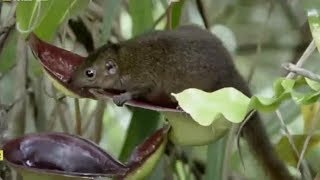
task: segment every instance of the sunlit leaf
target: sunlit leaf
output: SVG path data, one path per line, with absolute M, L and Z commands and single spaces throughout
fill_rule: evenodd
M 319 99 L 320 95 L 320 91 L 314 91 L 314 84 L 311 89 L 305 78 L 298 77 L 297 79 L 291 79 L 279 78 L 274 85 L 274 96 L 269 98 L 265 97 L 253 96 L 250 99 L 239 91 L 233 88 L 225 88 L 209 93 L 195 89 L 189 89 L 177 94 L 173 94 L 178 101 L 181 108 L 186 112 L 190 114 L 192 118 L 200 124 L 205 126 L 209 125 L 221 116 L 234 123 L 238 123 L 242 121 L 248 112 L 253 109 L 264 111 L 272 111 L 278 108 L 281 103 L 290 98 L 298 104 L 308 104 L 313 103 Z M 309 87 L 310 91 L 305 93 L 298 92 L 297 88 L 302 86 Z
M 200 124 L 204 126 L 210 125 L 214 120 L 218 118 L 222 115 L 227 119 L 232 122 L 237 123 L 241 122 L 244 118 L 247 112 L 250 99 L 239 91 L 233 88 L 223 88 L 223 89 L 216 91 L 212 93 L 208 93 L 197 89 L 188 89 L 178 94 L 172 94 L 178 101 L 181 108 L 191 115 L 191 117 L 195 120 Z

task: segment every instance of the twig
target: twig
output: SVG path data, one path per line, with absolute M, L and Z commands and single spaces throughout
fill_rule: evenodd
M 294 152 L 298 158 L 300 157 L 299 152 L 295 144 L 291 134 L 290 133 L 284 121 L 280 111 L 278 110 L 276 110 L 276 113 L 281 123 L 283 129 L 285 130 L 287 138 L 288 138 L 289 142 L 291 145 L 294 151 Z M 301 161 L 302 163 L 302 167 L 301 172 L 302 170 L 302 175 L 306 176 L 307 177 L 309 178 L 307 179 L 311 179 L 311 176 L 310 171 L 307 164 L 305 162 Z
M 4 32 L 0 35 L 0 55 L 2 51 L 4 46 L 5 46 L 6 42 L 7 42 L 8 38 L 9 37 L 11 33 L 14 28 L 14 25 L 11 26 L 7 28 L 9 29 L 4 30 L 6 31 Z
M 316 45 L 314 40 L 312 40 L 310 44 L 309 44 L 307 48 L 299 59 L 297 63 L 296 64 L 297 67 L 302 67 L 302 66 L 314 51 L 316 49 Z M 290 79 L 294 77 L 295 73 L 291 72 L 286 76 L 286 78 L 290 78 Z
M 94 114 L 95 116 L 95 111 L 91 111 L 90 113 L 86 118 L 87 120 L 85 121 L 83 127 L 82 125 L 82 130 L 83 134 L 87 134 L 86 133 L 89 129 L 91 126 L 92 121 L 93 123 Z
M 74 100 L 75 114 L 75 120 L 76 124 L 75 127 L 75 131 L 77 135 L 82 135 L 82 124 L 81 126 L 82 121 L 79 102 L 79 99 L 75 98 Z
M 166 15 L 167 19 L 167 22 L 166 29 L 171 30 L 172 28 L 172 16 L 173 2 L 171 2 L 168 7 L 168 11 L 166 13 L 167 17 Z
M 299 160 L 297 164 L 297 167 L 298 169 L 303 161 L 303 158 L 308 146 L 311 139 L 314 133 L 317 129 L 316 127 L 318 126 L 318 122 L 317 120 L 319 119 L 320 113 L 320 106 L 317 106 L 317 112 L 315 116 L 314 116 L 312 120 L 312 124 L 311 128 L 308 132 L 308 135 L 303 145 L 303 147 L 300 155 Z
M 206 12 L 205 7 L 202 1 L 203 0 L 196 0 L 196 4 L 200 15 L 203 21 L 205 28 L 208 29 L 210 28 L 210 25 L 208 19 L 206 15 Z
M 42 86 L 44 94 L 48 97 L 54 99 L 56 101 L 60 101 L 64 99 L 65 98 L 67 98 L 65 97 L 67 96 L 62 94 L 57 96 L 58 95 L 49 93 L 44 84 L 40 85 Z
M 284 69 L 289 70 L 287 71 L 292 72 L 294 73 L 310 79 L 315 81 L 320 82 L 320 75 L 317 74 L 303 68 L 301 68 L 295 65 L 290 63 L 287 63 L 282 65 Z
M 104 9 L 99 5 L 98 6 L 95 2 L 91 1 L 90 2 L 88 5 L 88 9 L 90 13 L 91 13 L 100 20 L 104 19 L 103 18 L 104 13 Z
M 261 59 L 261 56 L 262 42 L 264 38 L 265 37 L 266 37 L 267 28 L 266 27 L 271 16 L 272 10 L 273 12 L 274 5 L 273 1 L 270 1 L 270 5 L 268 10 L 268 14 L 264 22 L 262 27 L 262 31 L 260 33 L 257 43 L 256 49 L 256 53 L 255 55 L 256 57 L 249 71 L 249 74 L 247 79 L 248 85 L 251 82 L 254 74 L 259 62 L 259 59 Z
M 197 179 L 201 179 L 201 176 L 205 174 L 206 168 L 205 164 L 195 159 L 191 159 L 186 152 L 177 146 L 172 143 L 173 142 L 168 142 L 167 146 L 166 147 L 165 152 L 168 156 L 169 157 L 169 161 L 174 162 L 172 161 L 179 160 L 184 164 L 188 164 L 190 167 L 191 173 L 192 171 L 196 178 Z
M 301 67 L 306 61 L 308 59 L 315 49 L 316 48 L 314 40 L 309 44 L 309 45 L 302 55 L 299 59 L 297 63 L 296 62 L 296 66 Z M 249 119 L 250 118 L 246 118 L 246 119 L 241 125 L 238 132 L 238 138 L 240 133 L 242 129 L 242 128 Z M 290 72 L 286 77 L 287 78 L 293 78 L 294 74 L 295 73 Z M 281 119 L 279 118 L 284 128 L 287 129 L 286 125 L 281 116 Z M 294 143 L 290 145 L 294 146 L 292 147 L 297 153 L 297 149 Z M 238 146 L 240 157 L 241 155 L 240 148 L 238 140 Z M 258 111 L 256 110 L 252 110 L 252 114 Z M 292 140 L 292 137 L 289 133 L 287 136 L 291 138 Z M 303 167 L 305 167 L 306 166 L 305 163 L 302 163 Z M 306 167 L 307 169 L 305 170 L 309 170 L 308 167 Z
M 9 66 L 9 70 L 8 68 L 4 73 L 0 73 L 0 81 L 8 74 L 13 70 L 14 70 L 15 66 L 16 68 L 16 63 L 10 67 Z
M 161 16 L 157 19 L 156 20 L 152 26 L 151 29 L 155 29 L 155 28 L 166 16 L 167 15 L 170 8 L 169 7 L 171 6 L 168 6 L 164 13 L 160 15 Z
M 239 136 L 240 138 L 240 133 L 241 133 L 243 128 L 245 125 L 250 119 L 253 114 L 256 113 L 257 110 L 253 110 L 249 113 L 248 114 L 245 119 L 241 124 L 239 127 L 237 134 L 237 146 L 239 154 L 240 159 L 243 167 L 245 170 L 245 166 L 242 156 L 242 154 L 240 146 L 240 141 Z
M 67 109 L 62 107 L 63 105 L 67 106 L 67 105 L 61 102 L 57 101 L 56 103 L 58 103 L 58 113 L 60 121 L 61 127 L 63 131 L 64 132 L 68 133 L 70 132 L 69 127 L 67 123 L 68 122 L 65 116 L 65 109 Z
M 57 117 L 58 109 L 58 105 L 59 107 L 58 103 L 56 103 L 53 108 L 50 114 L 48 122 L 46 128 L 47 131 L 53 131 L 55 124 L 56 121 L 55 121 Z
M 99 100 L 96 106 L 94 122 L 95 123 L 94 130 L 94 136 L 93 138 L 95 143 L 99 144 L 103 130 L 103 119 L 106 106 L 106 105 L 105 101 L 101 100 Z
M 293 28 L 295 29 L 300 26 L 300 21 L 299 23 L 298 15 L 296 15 L 294 10 L 291 7 L 289 3 L 291 2 L 289 1 L 282 0 L 278 1 L 289 22 L 292 27 Z
M 27 45 L 22 36 L 19 36 L 18 39 L 17 50 L 16 55 L 17 53 L 17 65 L 15 71 L 16 69 L 15 90 L 15 96 L 18 97 L 24 97 L 19 102 L 15 104 L 10 114 L 9 120 L 10 124 L 9 126 L 10 128 L 10 134 L 14 136 L 19 136 L 24 134 L 26 125 L 26 99 L 28 99 L 24 96 L 27 92 L 28 82 L 27 83 L 28 71 L 28 53 Z
M 227 180 L 228 179 L 229 171 L 229 165 L 232 152 L 232 148 L 234 144 L 235 139 L 237 136 L 237 132 L 239 127 L 240 126 L 236 124 L 234 125 L 233 125 L 229 133 L 229 134 L 226 145 L 226 151 L 223 162 L 222 172 L 222 176 L 223 180 Z M 242 163 L 243 161 L 242 156 L 240 156 L 241 160 Z
M 6 33 L 12 28 L 14 27 L 15 23 L 15 19 L 13 18 L 9 20 L 8 19 L 8 24 L 7 24 L 4 26 L 0 28 L 0 36 Z

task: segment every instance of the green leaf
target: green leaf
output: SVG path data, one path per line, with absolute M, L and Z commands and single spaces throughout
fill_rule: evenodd
M 307 78 L 305 78 L 305 79 L 307 83 L 310 87 L 311 88 L 315 91 L 320 91 L 320 83 Z
M 212 93 L 208 93 L 200 90 L 191 88 L 184 91 L 178 94 L 172 94 L 178 100 L 180 107 L 190 114 L 192 118 L 202 125 L 205 126 L 211 125 L 213 121 L 218 118 L 222 115 L 227 119 L 232 122 L 236 123 L 241 122 L 244 118 L 247 112 L 250 99 L 242 93 L 234 88 L 224 88 L 216 91 Z
M 318 114 L 320 109 L 320 103 L 318 102 L 314 102 L 316 103 L 305 105 L 301 105 L 301 113 L 303 117 L 304 123 L 304 132 L 307 133 L 313 130 L 314 128 L 314 122 L 320 120 L 317 117 Z M 320 125 L 319 123 L 317 129 L 318 127 L 319 129 Z
M 6 44 L 6 49 L 5 47 L 0 55 L 0 72 L 5 73 L 11 69 L 9 68 L 12 68 L 16 62 L 16 56 L 17 38 L 17 33 L 13 33 L 9 38 L 8 44 Z
M 274 96 L 270 98 L 254 96 L 250 99 L 239 91 L 233 88 L 225 88 L 209 93 L 196 89 L 189 89 L 177 94 L 173 94 L 177 100 L 181 108 L 186 112 L 190 114 L 193 119 L 201 125 L 206 126 L 210 125 L 217 119 L 222 116 L 233 123 L 237 123 L 241 122 L 249 111 L 253 109 L 264 111 L 272 111 L 276 109 L 286 100 L 290 98 L 298 104 L 310 104 L 316 102 L 320 96 L 320 91 L 315 91 L 319 85 L 304 78 L 299 77 L 295 79 L 291 79 L 279 78 L 274 85 Z M 309 91 L 304 93 L 298 91 L 301 86 L 309 88 Z
M 126 137 L 127 137 L 123 146 L 122 151 L 120 155 L 120 161 L 124 162 L 128 159 L 134 148 L 150 135 L 157 129 L 159 122 L 160 118 L 160 114 L 157 112 L 139 108 L 133 108 L 133 114 L 127 133 Z
M 69 1 L 63 0 L 54 0 L 50 8 L 39 25 L 35 30 L 36 34 L 41 38 L 45 40 L 51 40 L 60 24 L 62 24 L 65 20 L 79 11 L 86 7 L 89 2 L 89 0 L 67 0 Z
M 182 9 L 185 2 L 185 0 L 181 0 L 178 2 L 174 3 L 174 5 L 172 9 L 172 28 L 176 28 L 178 25 L 179 27 L 181 15 L 182 13 Z
M 320 7 L 320 1 L 316 0 L 303 0 L 305 1 L 300 1 L 303 3 L 304 9 L 308 10 L 313 9 L 316 7 Z
M 61 23 L 69 17 L 74 14 L 86 7 L 90 0 L 67 0 L 69 1 L 61 0 L 54 0 L 42 1 L 32 0 L 30 1 L 19 1 L 17 6 L 17 10 L 16 14 L 17 18 L 17 27 L 18 31 L 26 36 L 33 31 L 42 39 L 47 40 L 51 40 L 54 34 Z
M 295 167 L 299 159 L 293 150 L 288 138 L 285 136 L 283 137 L 282 137 L 278 144 L 277 143 L 276 149 L 281 159 L 285 160 L 287 163 Z M 292 137 L 298 152 L 301 153 L 304 143 L 305 142 L 308 135 L 306 134 L 302 134 L 300 135 L 292 135 Z M 316 147 L 319 148 L 320 142 L 320 135 L 319 133 L 313 135 L 310 140 L 306 150 L 305 156 L 307 156 L 311 149 L 316 148 Z
M 132 19 L 132 23 L 133 25 L 132 30 L 132 34 L 135 36 L 140 34 L 146 31 L 147 30 L 151 29 L 151 28 L 153 24 L 153 16 L 152 9 L 153 5 L 151 0 L 130 0 L 129 3 L 129 8 Z
M 312 8 L 307 10 L 308 19 L 311 31 L 313 38 L 314 39 L 317 46 L 319 53 L 320 51 L 320 9 L 316 9 Z M 315 5 L 314 7 L 316 7 Z
M 224 136 L 224 138 L 222 138 L 218 141 L 214 142 L 209 145 L 208 144 L 207 157 L 207 168 L 205 176 L 205 180 L 219 180 L 223 179 L 222 175 L 223 171 L 224 157 L 226 150 L 227 136 Z
M 112 23 L 116 15 L 119 10 L 121 2 L 122 1 L 116 0 L 107 0 L 109 1 L 105 1 L 105 12 L 103 20 L 102 31 L 102 42 L 100 43 L 104 44 L 106 43 L 110 36 L 111 29 L 112 27 Z
M 171 130 L 169 134 L 170 141 L 175 144 L 183 146 L 191 146 L 189 145 L 195 146 L 206 145 L 211 142 L 215 141 L 222 137 L 228 131 L 233 124 L 229 121 L 228 121 L 223 118 L 215 120 L 210 126 L 203 126 L 193 120 L 190 116 L 185 113 L 169 112 L 162 112 L 165 118 L 171 126 Z
M 30 1 L 19 1 L 17 5 L 16 13 L 17 29 L 22 34 L 26 35 L 33 31 L 39 24 L 42 20 L 44 16 L 53 3 L 55 1 L 49 0 L 51 1 L 39 1 L 34 0 Z

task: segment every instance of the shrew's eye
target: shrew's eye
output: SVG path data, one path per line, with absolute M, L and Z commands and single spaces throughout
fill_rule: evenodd
M 85 74 L 87 78 L 91 79 L 95 78 L 96 74 L 96 71 L 94 69 L 88 68 L 90 69 L 85 70 Z

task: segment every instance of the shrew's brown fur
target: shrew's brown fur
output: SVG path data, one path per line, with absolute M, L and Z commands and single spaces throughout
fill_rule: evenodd
M 235 68 L 231 57 L 218 38 L 211 33 L 196 26 L 188 25 L 190 26 L 183 26 L 175 30 L 167 31 L 157 31 L 151 32 L 118 44 L 105 45 L 89 56 L 85 64 L 77 70 L 72 82 L 80 87 L 90 87 L 120 90 L 126 92 L 121 95 L 117 96 L 116 103 L 120 105 L 132 98 L 143 98 L 152 102 L 155 102 L 160 99 L 165 99 L 165 102 L 171 102 L 170 93 L 177 93 L 189 88 L 196 88 L 211 92 L 224 87 L 234 87 L 249 96 L 251 95 L 246 83 Z M 254 114 L 246 124 L 242 131 L 243 136 L 271 179 L 278 180 L 288 180 L 293 179 L 287 169 L 285 165 L 278 157 L 268 137 L 258 114 Z M 96 74 L 93 79 L 87 80 L 84 71 L 89 68 L 94 69 Z M 105 64 L 111 61 L 115 68 L 112 74 L 106 73 Z

